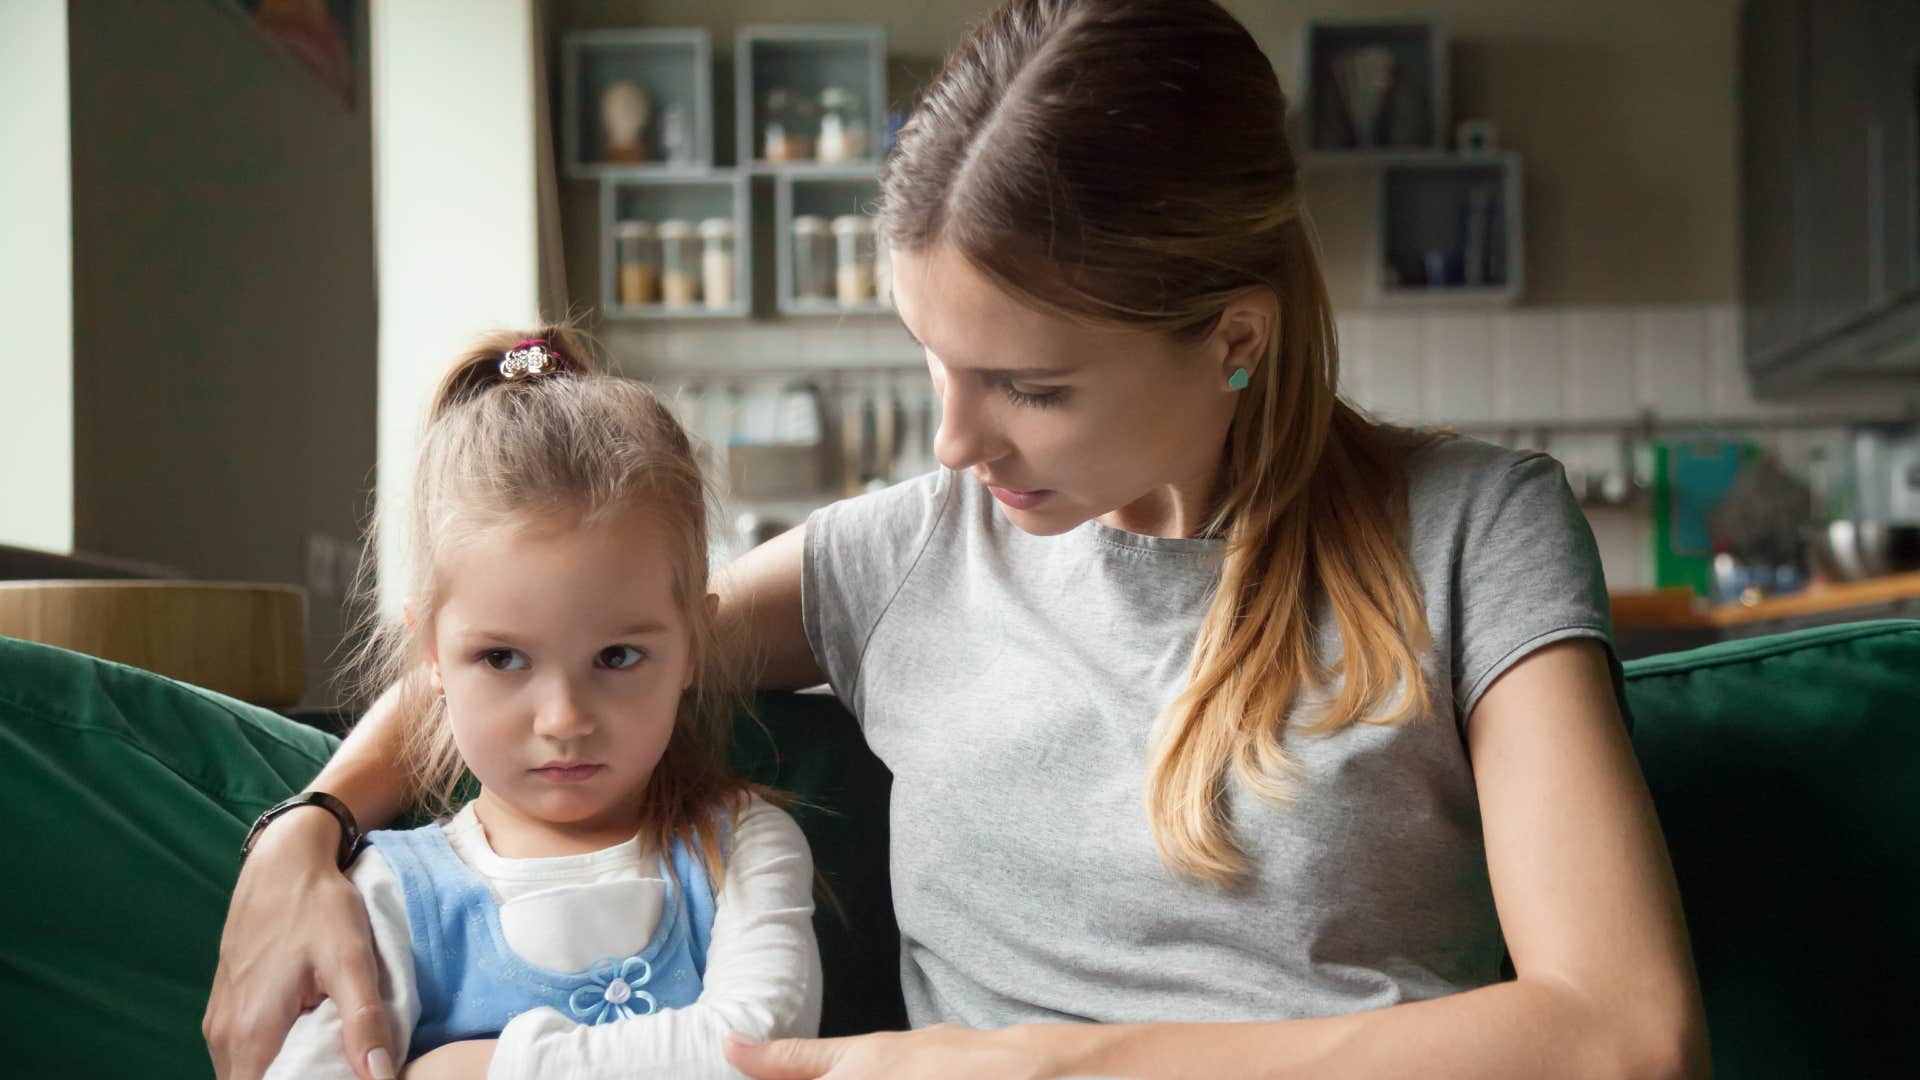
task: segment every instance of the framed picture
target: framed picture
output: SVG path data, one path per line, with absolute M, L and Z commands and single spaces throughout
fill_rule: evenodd
M 214 0 L 239 11 L 271 41 L 302 64 L 332 93 L 351 109 L 356 103 L 358 81 L 356 49 L 359 13 L 364 0 Z

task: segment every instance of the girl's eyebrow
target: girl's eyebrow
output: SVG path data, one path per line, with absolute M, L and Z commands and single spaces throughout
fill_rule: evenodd
M 652 635 L 668 632 L 671 628 L 657 620 L 647 620 L 628 625 L 611 634 L 615 637 Z M 504 641 L 512 641 L 517 636 L 508 632 L 498 630 L 475 628 L 463 632 L 463 636 L 470 639 L 480 639 Z

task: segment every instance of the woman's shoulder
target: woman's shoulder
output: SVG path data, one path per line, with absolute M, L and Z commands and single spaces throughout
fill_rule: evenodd
M 1556 459 L 1540 451 L 1512 449 L 1474 438 L 1445 432 L 1411 434 L 1403 459 L 1411 516 L 1416 526 L 1436 518 L 1454 520 L 1462 517 L 1497 512 L 1515 496 L 1556 498 L 1565 487 L 1564 472 Z

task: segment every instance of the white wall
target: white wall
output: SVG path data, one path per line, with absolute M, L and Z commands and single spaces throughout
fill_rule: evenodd
M 397 603 L 403 545 L 400 530 L 405 497 L 428 398 L 450 358 L 478 333 L 492 328 L 530 326 L 538 317 L 538 279 L 533 0 L 408 0 L 371 6 L 379 311 L 378 512 L 383 534 L 381 591 L 384 601 Z
M 9 160 L 0 171 L 0 323 L 9 339 L 0 352 L 0 542 L 63 552 L 72 550 L 74 535 L 73 476 L 73 400 L 72 237 L 67 0 L 9 0 L 0 6 L 0 142 Z

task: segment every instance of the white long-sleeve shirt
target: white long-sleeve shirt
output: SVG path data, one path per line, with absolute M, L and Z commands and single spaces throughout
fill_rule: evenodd
M 488 1075 L 491 1080 L 514 1080 L 534 1076 L 737 1078 L 720 1053 L 728 1030 L 762 1039 L 812 1036 L 817 1032 L 821 1006 L 820 960 L 812 926 L 812 861 L 804 837 L 787 813 L 757 798 L 751 800 L 734 833 L 717 906 L 701 996 L 692 1006 L 607 1024 L 583 1025 L 547 1007 L 516 1016 L 500 1035 Z M 532 964 L 557 970 L 583 970 L 603 956 L 637 953 L 653 938 L 666 891 L 656 853 L 639 839 L 585 855 L 515 860 L 495 854 L 470 806 L 442 825 L 454 853 L 486 882 L 500 910 L 503 935 L 515 953 Z M 396 1061 L 404 1061 L 421 1011 L 401 882 L 376 848 L 367 848 L 349 875 L 365 899 L 381 969 L 380 992 L 393 1026 Z M 341 1048 L 339 1011 L 330 999 L 296 1021 L 267 1077 L 352 1080 Z

